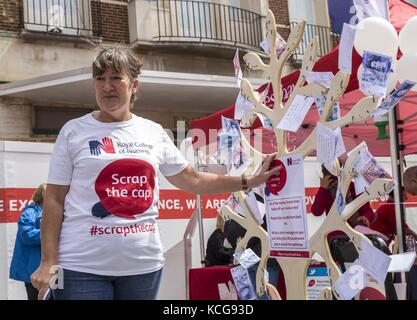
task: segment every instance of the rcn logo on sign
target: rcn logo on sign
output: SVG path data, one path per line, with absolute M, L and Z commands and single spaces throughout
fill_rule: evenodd
M 98 140 L 90 140 L 89 142 L 89 146 L 91 155 L 95 155 L 96 156 L 100 155 L 102 151 L 108 154 L 115 154 L 115 150 L 113 142 L 111 138 L 106 137 L 104 138 L 103 138 L 101 142 Z

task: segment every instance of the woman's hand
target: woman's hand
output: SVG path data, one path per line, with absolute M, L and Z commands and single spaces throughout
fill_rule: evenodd
M 360 225 L 368 227 L 370 226 L 370 223 L 367 217 L 363 216 L 359 216 L 356 221 L 358 225 Z
M 38 300 L 42 300 L 47 290 L 50 286 L 50 280 L 53 274 L 50 273 L 50 269 L 54 265 L 52 264 L 41 263 L 39 267 L 37 269 L 31 276 L 31 280 L 32 284 L 39 292 L 38 296 Z
M 327 190 L 333 188 L 337 184 L 337 180 L 332 176 L 330 175 L 326 175 L 321 178 L 320 181 L 320 187 L 321 187 Z
M 250 177 L 248 177 L 248 187 L 251 188 L 258 186 L 266 182 L 270 177 L 274 175 L 279 177 L 280 175 L 281 166 L 273 167 L 275 168 L 270 169 L 272 161 L 273 161 L 276 155 L 276 153 L 269 155 L 264 159 L 263 164 L 261 170 L 257 175 Z

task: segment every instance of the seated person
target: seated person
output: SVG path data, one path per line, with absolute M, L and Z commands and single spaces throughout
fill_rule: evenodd
M 225 246 L 225 241 L 227 241 L 224 234 L 224 221 L 221 215 L 217 215 L 216 228 L 211 235 L 208 240 L 207 244 L 205 262 L 206 266 L 224 265 L 228 265 L 232 263 L 233 259 L 233 248 Z
M 370 228 L 383 234 L 389 239 L 386 242 L 388 246 L 391 243 L 395 236 L 397 232 L 396 225 L 396 221 L 395 206 L 394 201 L 393 192 L 390 192 L 388 200 L 384 203 L 380 204 L 380 205 L 376 211 L 376 217 L 374 222 L 370 226 Z M 407 235 L 413 235 L 417 240 L 417 234 L 405 223 L 405 231 Z
M 338 181 L 337 177 L 328 171 L 325 166 L 322 165 L 322 170 L 323 176 L 320 180 L 320 187 L 315 197 L 311 210 L 314 216 L 318 216 L 322 215 L 324 211 L 327 216 L 334 202 L 337 190 Z M 369 227 L 370 223 L 373 222 L 375 215 L 372 209 L 368 203 L 366 203 L 354 214 L 350 217 L 348 221 L 353 229 L 356 225 L 362 225 Z M 355 184 L 351 183 L 348 191 L 346 197 L 346 204 L 354 200 L 357 196 L 355 192 L 354 185 Z
M 370 228 L 382 233 L 388 238 L 387 245 L 393 240 L 397 232 L 396 217 L 393 193 L 392 191 L 386 203 L 380 205 L 376 212 L 376 220 L 371 224 Z M 404 191 L 412 195 L 417 195 L 417 166 L 414 166 L 407 169 L 403 174 Z M 417 265 L 414 265 L 408 273 L 409 297 L 410 300 L 417 300 Z M 405 225 L 405 233 L 412 236 L 417 240 L 417 233 L 406 224 Z
M 396 225 L 396 220 L 394 199 L 393 190 L 389 195 L 389 197 L 386 203 L 381 204 L 376 211 L 376 218 L 374 222 L 370 225 L 370 228 L 384 234 L 387 238 L 388 236 L 387 245 L 390 244 L 397 232 Z M 413 195 L 417 195 L 417 165 L 409 168 L 405 171 L 403 175 L 404 191 Z M 405 231 L 407 235 L 411 235 L 417 239 L 417 233 L 410 229 L 407 224 L 405 224 Z

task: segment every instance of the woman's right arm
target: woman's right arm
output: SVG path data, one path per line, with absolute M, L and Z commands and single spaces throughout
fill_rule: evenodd
M 50 272 L 50 268 L 58 263 L 58 248 L 59 236 L 63 219 L 64 211 L 64 204 L 65 198 L 69 190 L 69 186 L 48 184 L 46 188 L 44 199 L 43 210 L 41 225 L 41 263 L 37 270 L 31 276 L 32 283 L 39 291 L 39 297 L 41 300 L 49 286 L 49 282 L 52 275 Z
M 315 196 L 314 201 L 311 208 L 312 214 L 315 216 L 320 216 L 325 212 L 327 212 L 329 206 L 328 203 L 330 202 L 332 203 L 331 195 L 329 191 L 323 187 L 320 187 L 318 191 Z

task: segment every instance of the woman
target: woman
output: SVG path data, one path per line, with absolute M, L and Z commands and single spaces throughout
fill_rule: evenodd
M 170 183 L 187 192 L 203 194 L 232 192 L 260 185 L 280 169 L 268 170 L 274 155 L 266 157 L 260 174 L 250 177 L 231 177 L 197 172 L 186 161 L 160 125 L 130 113 L 139 85 L 140 61 L 128 48 L 118 47 L 101 50 L 92 64 L 96 98 L 99 110 L 70 121 L 62 128 L 56 141 L 51 159 L 42 225 L 42 260 L 38 269 L 32 276 L 32 282 L 42 295 L 48 287 L 51 276 L 49 269 L 58 264 L 63 267 L 64 289 L 52 291 L 56 299 L 155 299 L 158 291 L 164 259 L 157 223 L 159 190 L 158 183 L 158 172 L 162 173 Z
M 322 172 L 323 176 L 320 180 L 320 187 L 315 197 L 311 210 L 314 216 L 321 216 L 324 212 L 328 214 L 334 202 L 337 190 L 338 180 L 336 176 L 335 176 L 326 169 L 325 166 L 322 166 Z M 349 224 L 353 227 L 357 225 L 363 225 L 367 227 L 373 222 L 375 215 L 372 209 L 368 203 L 366 203 L 353 215 L 348 220 Z M 357 196 L 355 192 L 353 183 L 351 183 L 348 191 L 346 197 L 346 203 L 348 203 L 355 199 Z
M 392 191 L 388 197 L 385 203 L 381 203 L 376 211 L 376 218 L 374 222 L 370 226 L 370 228 L 381 233 L 387 237 L 386 243 L 388 247 L 393 240 L 397 232 L 396 219 L 395 206 L 394 195 Z M 417 233 L 412 230 L 406 223 L 404 226 L 406 235 L 410 235 L 416 239 L 417 239 Z
M 37 300 L 38 296 L 38 291 L 31 283 L 30 276 L 38 267 L 40 263 L 41 253 L 40 225 L 42 214 L 43 201 L 46 184 L 41 184 L 36 190 L 32 196 L 32 200 L 24 209 L 18 221 L 18 228 L 13 255 L 10 268 L 10 273 L 9 277 L 12 279 L 24 282 L 27 294 L 28 300 Z
M 218 215 L 216 221 L 216 228 L 210 236 L 207 243 L 206 254 L 205 261 L 206 259 L 206 266 L 227 265 L 231 264 L 233 261 L 233 249 L 230 247 L 225 247 L 225 239 L 224 228 L 225 222 L 220 214 Z

